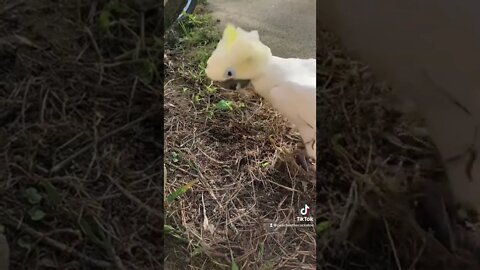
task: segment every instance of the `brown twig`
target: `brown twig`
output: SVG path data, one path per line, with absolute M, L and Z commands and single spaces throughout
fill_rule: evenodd
M 100 72 L 98 84 L 100 85 L 103 80 L 104 70 L 104 61 L 103 56 L 99 47 L 89 27 L 85 26 L 84 29 L 87 33 L 90 38 L 91 41 L 99 58 L 100 64 Z
M 25 232 L 39 239 L 46 244 L 61 251 L 66 252 L 82 260 L 91 265 L 102 268 L 107 268 L 111 267 L 111 263 L 109 262 L 92 258 L 83 253 L 78 251 L 71 247 L 63 243 L 49 237 L 47 235 L 36 230 L 21 221 L 11 217 L 8 217 L 6 224 L 14 229 L 20 229 Z
M 138 76 L 135 76 L 135 78 L 132 87 L 128 104 L 127 119 L 130 120 L 130 116 L 131 110 L 133 99 L 134 98 L 137 87 L 138 81 Z
M 19 0 L 21 1 L 16 1 L 11 3 L 10 5 L 4 6 L 5 7 L 1 10 L 0 11 L 0 15 L 4 15 L 2 14 L 6 13 L 11 10 L 19 6 L 20 5 L 24 4 L 25 0 Z
M 400 270 L 404 269 L 402 267 L 399 259 L 398 256 L 394 241 L 393 240 L 389 227 L 388 222 L 384 219 L 383 218 L 384 223 L 388 238 L 390 242 L 390 243 L 393 253 L 395 260 L 396 263 L 399 270 Z
M 51 168 L 50 173 L 52 174 L 57 172 L 74 159 L 88 150 L 92 147 L 94 146 L 94 142 L 92 142 L 87 145 L 76 152 L 61 162 Z M 108 138 L 117 134 L 118 133 L 130 128 L 134 125 L 140 122 L 145 119 L 148 115 L 149 114 L 146 114 L 142 116 L 133 121 L 110 132 L 103 136 L 104 137 L 99 138 L 97 143 L 99 144 L 104 141 Z
M 140 33 L 140 39 L 141 49 L 144 50 L 145 48 L 145 12 L 142 11 L 140 15 L 141 16 Z
M 159 211 L 147 205 L 119 184 L 117 180 L 107 175 L 107 177 L 123 194 L 132 201 L 134 202 L 138 205 L 143 209 L 152 214 L 160 218 L 163 218 L 163 214 Z
M 10 248 L 7 240 L 4 234 L 4 229 L 2 224 L 0 224 L 0 269 L 5 270 L 9 270 L 10 252 Z

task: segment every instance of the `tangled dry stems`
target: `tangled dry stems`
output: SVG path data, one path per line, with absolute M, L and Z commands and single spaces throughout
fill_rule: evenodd
M 313 176 L 300 170 L 290 158 L 299 140 L 299 136 L 280 115 L 275 112 L 257 96 L 248 92 L 229 92 L 225 90 L 209 91 L 210 83 L 202 74 L 206 58 L 218 41 L 218 29 L 201 24 L 192 30 L 191 38 L 202 37 L 198 42 L 190 43 L 187 36 L 171 33 L 173 41 L 166 51 L 165 116 L 165 152 L 167 172 L 167 180 L 165 184 L 165 195 L 171 194 L 184 185 L 192 181 L 196 181 L 191 190 L 166 207 L 166 223 L 179 230 L 186 244 L 174 243 L 166 246 L 168 267 L 172 269 L 186 269 L 173 265 L 175 261 L 180 261 L 190 269 L 230 269 L 232 259 L 243 269 L 315 269 L 315 237 L 313 228 L 283 228 L 275 232 L 268 231 L 266 224 L 273 222 L 291 224 L 299 214 L 298 210 L 306 203 L 313 206 L 315 199 Z M 222 99 L 232 101 L 235 105 L 233 110 L 223 111 L 216 108 L 216 104 Z M 173 241 L 174 237 L 167 237 L 166 243 Z M 198 249 L 200 254 L 192 256 Z
M 398 112 L 388 101 L 390 90 L 385 83 L 381 83 L 373 77 L 368 67 L 349 58 L 343 51 L 339 40 L 319 25 L 317 29 L 318 101 L 318 113 L 320 136 L 318 176 L 317 223 L 327 228 L 319 234 L 317 241 L 317 269 L 475 269 L 479 266 L 467 255 L 460 257 L 452 255 L 429 234 L 417 225 L 413 210 L 414 195 L 413 188 L 423 181 L 445 181 L 445 173 L 437 152 L 426 131 L 423 121 L 415 115 L 405 115 Z
M 2 65 L 0 72 L 0 142 L 1 151 L 0 193 L 0 223 L 7 226 L 5 232 L 11 248 L 11 269 L 35 269 L 46 267 L 53 269 L 98 269 L 114 267 L 118 269 L 161 269 L 163 249 L 162 223 L 163 189 L 161 185 L 163 145 L 162 105 L 163 49 L 155 45 L 154 35 L 162 37 L 160 9 L 144 12 L 123 6 L 123 12 L 112 11 L 107 23 L 110 34 L 104 32 L 99 18 L 109 5 L 108 1 L 17 1 L 14 9 L 5 1 L 0 1 L 0 50 Z M 34 206 L 25 199 L 25 190 L 35 187 L 44 199 Z M 31 218 L 31 208 L 42 210 L 47 215 L 37 222 Z

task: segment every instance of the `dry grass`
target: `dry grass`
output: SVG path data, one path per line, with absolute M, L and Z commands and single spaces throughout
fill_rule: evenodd
M 161 185 L 163 145 L 162 106 L 162 48 L 153 36 L 162 37 L 161 10 L 152 9 L 147 13 L 108 1 L 0 1 L 0 133 L 0 223 L 5 226 L 5 232 L 11 251 L 11 269 L 162 269 L 162 227 L 163 189 Z
M 376 82 L 367 67 L 349 58 L 343 53 L 338 40 L 331 34 L 317 26 L 317 51 L 319 98 L 318 113 L 320 136 L 318 167 L 319 176 L 316 214 L 318 231 L 317 248 L 317 269 L 478 269 L 478 264 L 471 260 L 471 255 L 458 256 L 452 255 L 418 225 L 415 219 L 413 207 L 415 186 L 423 181 L 444 181 L 445 177 L 436 149 L 425 132 L 424 124 L 418 118 L 398 113 L 386 102 L 390 90 L 386 85 Z
M 434 147 L 427 136 L 421 134 L 423 122 L 402 115 L 385 106 L 382 99 L 390 90 L 372 78 L 367 68 L 343 55 L 336 38 L 318 27 L 319 125 L 320 135 L 318 184 L 311 183 L 313 176 L 302 172 L 289 157 L 300 138 L 283 119 L 258 97 L 242 92 L 228 92 L 211 85 L 202 73 L 206 59 L 219 37 L 213 21 L 203 16 L 195 16 L 181 29 L 186 35 L 170 34 L 165 55 L 163 51 L 161 11 L 153 10 L 146 13 L 117 6 L 108 20 L 105 11 L 108 1 L 0 1 L 0 198 L 0 251 L 4 251 L 3 234 L 8 242 L 12 269 L 232 269 L 233 260 L 241 269 L 314 269 L 316 255 L 318 269 L 479 269 L 467 262 L 468 256 L 456 257 L 451 255 L 422 229 L 417 226 L 410 206 L 412 186 L 421 179 L 443 179 L 444 175 Z M 317 189 L 317 240 L 312 228 L 282 228 L 272 231 L 266 226 L 271 222 L 291 225 L 304 203 L 314 205 Z M 164 236 L 162 230 L 163 194 L 166 195 Z M 163 236 L 165 241 L 166 259 L 163 263 Z M 223 99 L 232 107 L 217 105 Z M 189 184 L 190 188 L 183 193 L 177 191 Z M 161 124 L 163 109 L 165 113 L 165 126 Z M 163 148 L 166 172 L 162 168 Z M 165 186 L 161 187 L 161 178 L 165 174 Z M 164 126 L 165 130 L 165 148 L 162 143 Z M 111 35 L 104 32 L 108 23 Z M 162 88 L 165 84 L 164 108 Z
M 191 189 L 166 206 L 166 223 L 177 231 L 166 236 L 166 269 L 231 269 L 233 262 L 241 269 L 315 269 L 315 237 L 313 227 L 280 228 L 273 232 L 267 226 L 270 222 L 293 224 L 303 203 L 313 205 L 315 200 L 313 176 L 302 171 L 289 158 L 299 140 L 299 136 L 289 126 L 283 118 L 276 113 L 258 97 L 245 92 L 230 92 L 218 89 L 208 81 L 203 72 L 208 57 L 219 39 L 219 31 L 212 19 L 205 15 L 195 15 L 175 32 L 170 33 L 166 53 L 165 114 L 165 160 L 167 171 L 165 186 L 166 197 L 188 183 L 195 181 Z M 217 105 L 222 99 L 231 103 L 231 109 L 224 110 Z

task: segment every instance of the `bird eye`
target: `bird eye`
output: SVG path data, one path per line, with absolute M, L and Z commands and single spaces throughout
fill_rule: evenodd
M 231 78 L 234 77 L 235 73 L 233 69 L 227 69 L 226 74 L 225 74 L 227 78 Z

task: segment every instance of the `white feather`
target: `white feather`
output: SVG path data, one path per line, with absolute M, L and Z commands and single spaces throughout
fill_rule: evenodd
M 257 93 L 265 99 L 297 128 L 303 140 L 309 157 L 316 161 L 316 59 L 284 58 L 273 56 L 270 49 L 260 41 L 257 31 L 248 32 L 230 25 L 225 28 L 223 36 L 207 62 L 206 73 L 211 80 L 224 81 L 228 79 L 248 79 Z
M 307 153 L 310 158 L 316 160 L 316 59 L 283 58 L 272 56 L 265 70 L 262 74 L 251 81 L 256 92 L 273 105 L 272 106 L 292 123 L 298 130 L 305 144 Z

